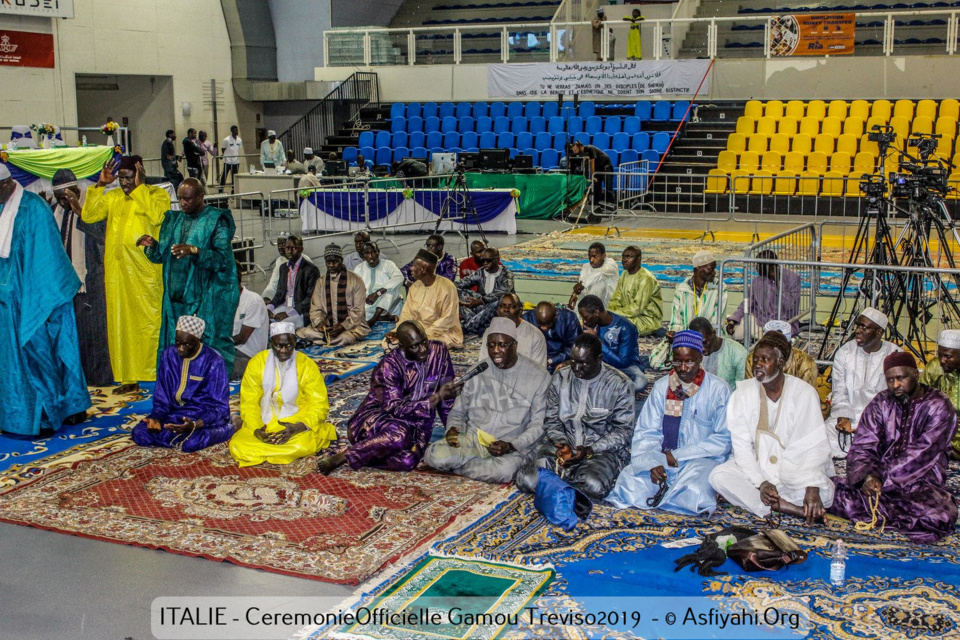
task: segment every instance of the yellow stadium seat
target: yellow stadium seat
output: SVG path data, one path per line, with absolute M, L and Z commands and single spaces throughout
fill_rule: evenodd
M 755 175 L 757 177 L 751 178 L 751 187 L 749 193 L 753 195 L 769 195 L 773 189 L 773 182 L 772 173 L 767 170 L 758 170 Z
M 798 180 L 798 195 L 805 196 L 815 196 L 819 194 L 820 180 L 820 174 L 813 172 L 802 172 Z
M 871 116 L 867 121 L 864 128 L 864 135 L 874 131 L 874 126 L 878 125 L 883 126 L 887 125 L 889 122 L 889 118 L 885 119 L 878 116 Z
M 798 132 L 802 134 L 808 135 L 812 137 L 818 135 L 820 132 L 820 120 L 814 117 L 807 116 L 800 120 Z
M 732 151 L 726 150 L 720 152 L 718 156 L 718 164 L 717 168 L 722 171 L 728 174 L 737 168 L 737 154 Z
M 784 113 L 784 106 L 782 101 L 776 100 L 766 102 L 764 109 L 764 116 L 776 119 L 783 117 Z
M 759 167 L 759 154 L 752 151 L 746 151 L 739 158 L 739 169 L 748 173 L 748 175 L 752 175 Z
M 932 120 L 936 120 L 937 116 L 937 104 L 934 100 L 924 99 L 926 100 L 921 100 L 917 103 L 916 110 L 914 117 L 926 117 Z
M 814 151 L 807 156 L 807 172 L 814 172 L 821 175 L 827 172 L 828 162 L 826 153 Z
M 851 171 L 851 158 L 850 154 L 843 152 L 839 152 L 833 154 L 829 159 L 831 171 L 847 174 Z
M 865 151 L 871 153 L 875 156 L 879 155 L 879 148 L 877 143 L 870 141 L 866 133 L 860 140 L 859 151 Z
M 729 135 L 726 149 L 735 153 L 740 153 L 746 150 L 746 139 L 745 135 L 738 133 L 733 133 Z
M 814 143 L 814 152 L 821 152 L 828 156 L 835 151 L 835 147 L 836 139 L 830 134 L 823 133 L 816 136 Z
M 748 143 L 747 150 L 758 153 L 758 154 L 767 151 L 768 147 L 768 136 L 758 133 L 748 137 Z
M 960 173 L 955 172 L 950 174 L 948 177 L 948 185 L 952 190 L 948 192 L 946 197 L 950 199 L 960 199 Z
M 736 132 L 745 136 L 755 133 L 756 120 L 749 116 L 740 116 L 737 120 Z
M 844 194 L 848 197 L 858 197 L 862 194 L 859 185 L 865 174 L 864 172 L 855 171 L 848 174 Z
M 914 111 L 915 105 L 912 100 L 902 99 L 895 102 L 892 117 L 901 117 L 906 118 L 909 122 L 914 116 Z
M 821 189 L 821 195 L 832 197 L 838 197 L 844 195 L 845 179 L 845 173 L 841 173 L 836 171 L 828 171 L 824 176 Z
M 805 114 L 805 105 L 802 101 L 796 100 L 791 100 L 786 103 L 785 108 L 785 117 L 792 117 L 799 121 L 799 120 L 803 118 Z
M 771 137 L 769 143 L 769 151 L 773 151 L 785 154 L 790 151 L 790 137 L 787 135 L 778 133 Z
M 771 117 L 764 116 L 757 121 L 756 133 L 765 135 L 769 137 L 776 133 L 777 133 L 777 120 Z
M 754 100 L 746 102 L 744 115 L 756 119 L 763 116 L 763 105 L 760 101 Z
M 854 158 L 853 170 L 856 172 L 873 173 L 876 166 L 876 156 L 868 151 L 859 151 Z
M 859 139 L 864 134 L 864 120 L 857 117 L 848 117 L 843 123 L 843 133 L 846 134 L 852 135 Z
M 760 166 L 761 169 L 773 172 L 777 172 L 781 169 L 782 163 L 782 153 L 775 151 L 767 151 L 762 156 Z
M 897 136 L 896 146 L 903 148 L 905 148 L 910 129 L 910 121 L 906 118 L 902 116 L 895 116 L 890 119 L 890 124 Z
M 798 152 L 791 152 L 784 155 L 784 170 L 794 172 L 795 174 L 799 174 L 805 170 L 805 155 Z
M 723 194 L 727 192 L 728 177 L 726 172 L 720 169 L 711 169 L 708 174 L 704 191 L 705 194 Z
M 832 100 L 828 106 L 827 117 L 835 117 L 842 121 L 848 116 L 849 104 L 844 100 Z
M 938 141 L 938 145 L 935 154 L 942 159 L 946 159 L 950 158 L 953 152 L 954 140 L 946 137 L 941 137 Z
M 938 113 L 938 117 L 945 117 L 952 118 L 955 120 L 960 120 L 960 101 L 953 99 L 945 99 L 940 102 Z
M 934 132 L 950 139 L 955 139 L 957 131 L 957 121 L 956 119 L 944 116 L 941 116 L 936 120 Z
M 812 117 L 821 122 L 826 116 L 826 103 L 821 100 L 812 100 L 807 104 L 806 117 Z
M 837 138 L 836 151 L 847 153 L 852 157 L 857 153 L 859 137 L 844 133 Z
M 828 134 L 835 138 L 842 133 L 842 121 L 838 118 L 831 116 L 827 116 L 823 121 L 821 127 L 821 134 Z
M 870 103 L 865 100 L 856 100 L 851 103 L 848 115 L 849 118 L 859 118 L 865 122 L 870 117 Z
M 774 194 L 781 195 L 791 196 L 795 194 L 797 187 L 797 173 L 789 170 L 784 170 L 777 173 L 774 183 Z
M 730 187 L 736 194 L 744 194 L 748 193 L 751 180 L 748 176 L 752 173 L 739 169 L 731 173 L 730 178 Z
M 889 120 L 892 114 L 892 104 L 889 100 L 881 99 L 873 102 L 871 109 L 871 118 L 875 117 L 880 118 L 885 125 Z
M 912 122 L 911 134 L 916 134 L 920 133 L 929 134 L 933 133 L 933 121 L 930 117 L 924 116 L 915 116 Z
M 777 122 L 777 133 L 791 136 L 797 134 L 798 120 L 791 116 L 785 116 Z
M 812 149 L 813 140 L 811 136 L 806 134 L 799 134 L 793 137 L 791 145 L 791 150 L 805 155 L 809 154 Z

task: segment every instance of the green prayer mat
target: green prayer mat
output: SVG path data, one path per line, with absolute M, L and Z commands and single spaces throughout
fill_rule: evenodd
M 419 640 L 426 637 L 450 640 L 482 639 L 493 640 L 517 623 L 527 605 L 550 584 L 556 574 L 552 568 L 533 568 L 465 558 L 427 556 L 365 608 L 372 612 L 380 612 L 340 629 L 346 635 L 395 640 Z

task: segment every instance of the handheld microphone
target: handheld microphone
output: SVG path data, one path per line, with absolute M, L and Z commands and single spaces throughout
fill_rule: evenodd
M 486 361 L 482 361 L 473 368 L 471 369 L 456 382 L 461 385 L 476 376 L 485 371 L 489 368 L 489 363 Z

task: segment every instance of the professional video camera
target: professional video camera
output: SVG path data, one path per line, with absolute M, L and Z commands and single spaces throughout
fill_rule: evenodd
M 886 180 L 882 174 L 871 174 L 862 176 L 859 186 L 861 191 L 865 193 L 867 197 L 868 203 L 876 205 L 883 197 L 886 190 Z
M 874 125 L 868 135 L 868 140 L 875 143 L 888 146 L 896 141 L 897 136 L 892 126 L 888 125 Z

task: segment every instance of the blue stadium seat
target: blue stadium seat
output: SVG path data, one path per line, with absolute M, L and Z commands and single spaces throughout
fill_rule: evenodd
M 524 148 L 519 152 L 524 155 L 528 155 L 532 157 L 534 166 L 539 166 L 539 152 L 534 148 Z
M 393 133 L 391 143 L 393 147 L 408 147 L 408 134 L 404 131 Z
M 631 141 L 629 134 L 622 132 L 613 134 L 611 141 L 611 148 L 621 152 L 624 150 L 629 149 Z
M 455 105 L 450 102 L 444 102 L 439 105 L 438 112 L 438 117 L 443 118 L 447 117 L 451 117 L 455 115 Z
M 441 123 L 441 127 L 440 131 L 445 134 L 450 132 L 454 132 L 458 131 L 458 121 L 456 117 L 450 115 L 442 118 Z
M 476 118 L 476 124 L 475 129 L 478 134 L 481 134 L 485 132 L 492 131 L 493 125 L 492 119 L 488 116 L 480 116 Z
M 427 134 L 426 141 L 426 147 L 431 148 L 438 147 L 442 146 L 443 135 L 438 131 L 432 131 Z
M 616 168 L 619 164 L 619 154 L 616 150 L 610 149 L 605 149 L 601 148 L 601 150 L 605 151 L 610 159 L 612 164 Z
M 650 120 L 652 116 L 652 104 L 648 101 L 638 101 L 635 106 L 634 111 L 634 115 L 640 119 L 641 121 Z
M 464 149 L 460 147 L 450 147 L 446 149 L 447 152 L 454 153 L 460 153 L 464 151 Z
M 476 132 L 470 131 L 461 133 L 461 146 L 466 150 L 479 147 L 479 136 Z
M 472 111 L 472 117 L 477 118 L 489 116 L 490 107 L 488 103 L 484 102 L 478 102 L 473 104 Z
M 575 134 L 580 133 L 584 131 L 584 121 L 582 117 L 578 116 L 571 116 L 567 121 L 567 125 L 566 129 L 568 133 Z
M 420 103 L 415 102 L 406 104 L 406 112 L 405 117 L 409 118 L 414 117 L 422 117 L 422 108 Z
M 355 147 L 345 147 L 342 154 L 342 159 L 352 165 L 356 165 L 357 156 L 359 153 L 359 149 Z
M 442 147 L 449 149 L 453 147 L 460 147 L 460 134 L 456 131 L 451 131 L 444 134 Z
M 622 119 L 618 116 L 608 116 L 604 122 L 603 131 L 612 135 L 622 131 Z
M 660 160 L 660 154 L 656 151 L 652 149 L 647 150 L 642 152 L 640 156 L 641 161 L 646 161 L 648 164 L 648 171 L 653 172 L 656 170 Z
M 396 133 L 400 131 L 406 131 L 406 118 L 402 117 L 396 117 L 391 119 L 391 132 Z
M 520 149 L 533 148 L 533 134 L 526 132 L 518 132 L 516 135 L 516 142 L 515 146 Z
M 530 133 L 535 134 L 546 131 L 546 123 L 545 119 L 541 116 L 536 116 L 529 119 L 529 129 Z
M 528 121 L 526 117 L 518 116 L 513 118 L 512 117 L 510 130 L 515 134 L 527 131 L 528 127 Z
M 671 121 L 680 121 L 684 119 L 691 102 L 688 101 L 678 101 L 673 104 Z
M 382 165 L 390 165 L 392 158 L 393 149 L 387 146 L 377 148 L 375 156 L 375 164 Z
M 387 147 L 391 146 L 391 137 L 390 132 L 381 130 L 376 132 L 375 137 L 375 145 L 378 149 L 381 147 Z
M 561 152 L 565 151 L 565 147 L 569 139 L 568 134 L 564 133 L 558 133 L 553 138 L 553 148 Z
M 592 135 L 598 133 L 602 131 L 602 119 L 598 116 L 591 116 L 586 118 L 584 132 Z
M 580 102 L 579 109 L 579 114 L 581 117 L 588 118 L 594 116 L 596 113 L 596 106 L 594 102 L 587 101 L 585 102 Z
M 468 131 L 474 131 L 475 127 L 475 119 L 471 116 L 465 116 L 458 119 L 458 131 L 462 134 Z
M 559 164 L 560 153 L 555 149 L 546 149 L 541 151 L 540 156 L 540 166 L 544 169 L 549 169 L 556 168 Z
M 439 147 L 434 147 L 429 150 L 428 159 L 434 154 L 437 153 L 442 153 L 446 151 L 443 147 L 437 146 Z
M 529 119 L 541 116 L 541 107 L 540 103 L 536 102 L 527 102 L 524 107 L 524 111 L 523 115 Z
M 559 103 L 552 101 L 551 102 L 547 102 L 542 105 L 541 116 L 548 120 L 551 118 L 559 115 Z
M 576 109 L 572 103 L 564 103 L 560 109 L 560 116 L 566 119 L 577 116 Z
M 438 132 L 440 131 L 441 122 L 439 118 L 435 116 L 431 116 L 424 119 L 424 129 L 425 133 Z
M 600 149 L 605 151 L 611 148 L 611 137 L 609 133 L 603 132 L 599 132 L 593 135 L 593 140 L 592 144 L 596 147 Z
M 489 115 L 492 119 L 502 116 L 506 116 L 506 105 L 502 102 L 495 102 L 490 104 Z
M 671 138 L 671 133 L 662 131 L 655 134 L 654 135 L 651 142 L 651 149 L 656 151 L 662 156 L 667 150 L 670 144 Z
M 519 152 L 518 148 L 512 147 L 507 151 L 509 151 L 509 155 L 510 159 L 516 158 L 516 154 L 517 156 Z
M 376 155 L 376 151 L 373 147 L 365 146 L 360 148 L 360 154 L 364 156 L 365 159 L 373 161 Z
M 524 103 L 520 102 L 510 102 L 507 106 L 507 110 L 506 115 L 512 119 L 523 115 Z
M 552 134 L 562 133 L 565 129 L 565 120 L 559 116 L 549 117 L 548 123 L 548 127 L 547 131 Z
M 649 133 L 643 132 L 633 134 L 631 148 L 639 152 L 647 151 L 650 147 L 650 137 Z
M 508 131 L 504 131 L 499 134 L 497 138 L 497 142 L 496 146 L 499 148 L 509 148 L 514 146 L 514 141 L 515 137 L 514 134 Z
M 672 104 L 668 101 L 657 101 L 654 105 L 651 119 L 654 121 L 668 121 L 671 116 Z
M 392 159 L 394 163 L 395 162 L 410 157 L 410 149 L 405 146 L 395 146 L 393 149 Z
M 466 102 L 461 102 L 456 105 L 455 116 L 459 119 L 468 116 L 472 116 L 473 109 L 471 104 Z
M 623 132 L 631 136 L 641 130 L 641 120 L 635 116 L 628 116 L 623 119 Z
M 484 132 L 480 134 L 479 143 L 479 148 L 484 149 L 495 148 L 497 141 L 497 135 L 492 132 Z
M 550 133 L 544 132 L 540 132 L 535 135 L 534 140 L 534 147 L 540 150 L 551 148 L 552 144 L 552 137 Z
M 574 142 L 579 142 L 584 145 L 588 145 L 591 144 L 592 136 L 587 133 L 577 133 L 579 134 L 569 136 L 569 140 L 571 144 Z
M 503 116 L 499 116 L 494 119 L 494 123 L 493 132 L 498 134 L 502 132 L 510 130 L 510 118 Z
M 408 133 L 418 132 L 422 132 L 424 127 L 424 122 L 422 117 L 418 116 L 412 116 L 407 119 L 407 129 L 406 129 Z
M 414 132 L 409 134 L 408 142 L 408 146 L 412 148 L 415 147 L 425 147 L 426 134 L 421 131 L 418 132 Z
M 375 142 L 374 133 L 368 130 L 366 131 L 362 131 L 359 136 L 358 145 L 360 147 L 373 147 Z
M 418 146 L 420 147 L 415 147 L 411 149 L 411 156 L 409 157 L 413 157 L 420 158 L 429 157 L 427 149 L 422 146 Z
M 422 109 L 422 116 L 425 119 L 429 117 L 436 117 L 438 114 L 438 105 L 435 103 L 424 103 Z
M 632 149 L 627 149 L 620 151 L 620 167 L 628 163 L 633 163 L 639 161 L 639 154 L 636 150 Z
M 391 105 L 390 118 L 392 119 L 401 118 L 405 117 L 406 113 L 406 105 L 403 103 L 395 103 Z

